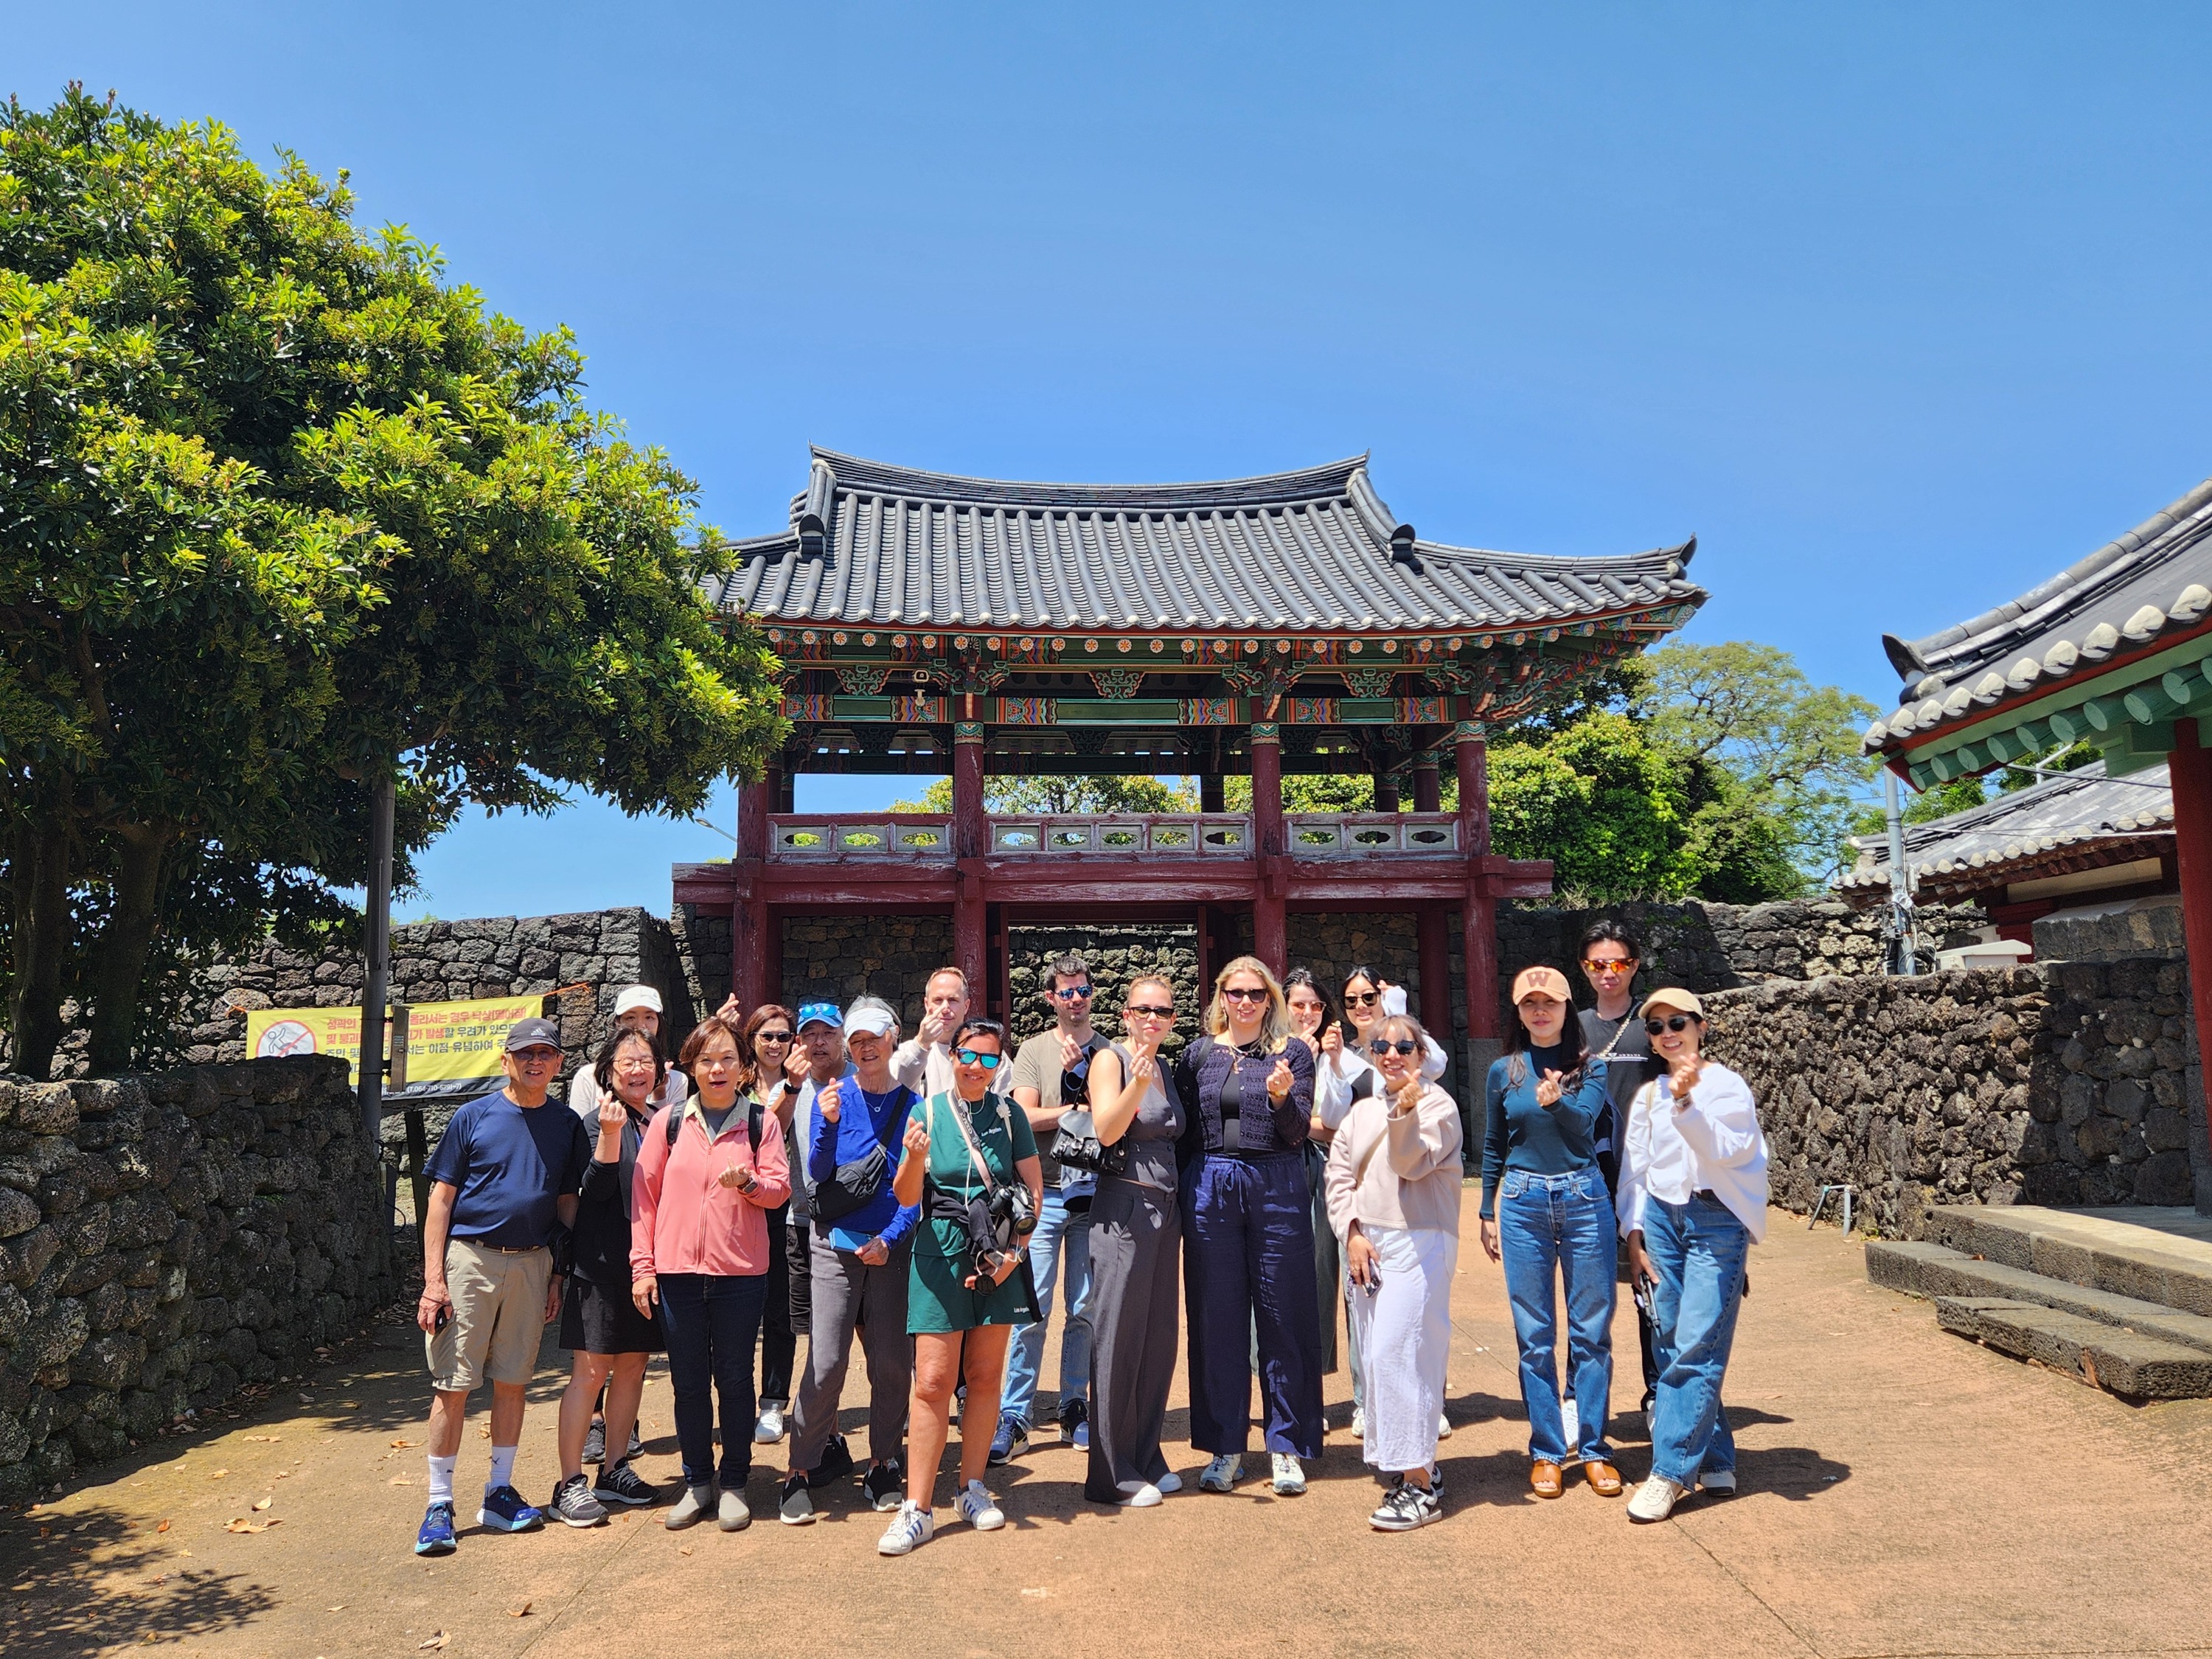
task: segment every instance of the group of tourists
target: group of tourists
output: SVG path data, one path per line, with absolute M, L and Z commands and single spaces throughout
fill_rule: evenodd
M 632 1468 L 647 1361 L 666 1355 L 683 1480 L 665 1525 L 744 1528 L 753 1449 L 789 1438 L 777 1517 L 805 1525 L 823 1491 L 857 1478 L 861 1502 L 891 1515 L 878 1551 L 902 1556 L 929 1540 L 951 1423 L 963 1425 L 953 1513 L 980 1531 L 1006 1524 L 985 1475 L 1021 1453 L 1031 1436 L 1048 1319 L 1061 1308 L 1058 1429 L 1085 1457 L 1085 1498 L 1141 1510 L 1182 1488 L 1161 1443 L 1179 1344 L 1188 1340 L 1189 1442 L 1207 1458 L 1198 1487 L 1226 1493 L 1244 1477 L 1256 1370 L 1272 1490 L 1295 1497 L 1323 1446 L 1322 1376 L 1335 1366 L 1336 1300 L 1344 1302 L 1356 1437 L 1386 1490 L 1370 1524 L 1403 1532 L 1441 1519 L 1450 1310 L 1469 1152 L 1440 1045 L 1407 1011 L 1403 991 L 1363 965 L 1346 975 L 1338 1012 L 1312 975 L 1238 957 L 1216 975 L 1200 1030 L 1175 1051 L 1176 988 L 1151 974 L 1129 981 L 1115 1041 L 1096 1028 L 1089 966 L 1073 954 L 1044 964 L 1049 1026 L 1011 1050 L 1005 1026 L 972 1014 L 965 975 L 938 969 L 911 1037 L 880 998 L 720 1010 L 668 1052 L 657 992 L 624 990 L 610 1039 L 556 1101 L 563 1053 L 551 1021 L 524 1019 L 507 1036 L 504 1087 L 458 1109 L 430 1161 L 420 1322 L 433 1377 L 428 1507 L 414 1547 L 426 1556 L 455 1548 L 454 1469 L 468 1394 L 490 1382 L 492 1456 L 477 1520 L 489 1530 L 591 1525 L 664 1496 Z M 1607 1437 L 1620 1262 L 1635 1301 L 1652 1471 L 1626 1506 L 1634 1521 L 1662 1520 L 1686 1492 L 1733 1492 L 1735 1456 L 1720 1400 L 1749 1248 L 1765 1228 L 1765 1147 L 1748 1088 L 1703 1052 L 1703 1006 L 1679 988 L 1632 999 L 1640 951 L 1626 927 L 1605 921 L 1581 945 L 1595 1005 L 1577 1013 L 1565 975 L 1532 966 L 1512 984 L 1516 1030 L 1484 1081 L 1479 1238 L 1504 1272 L 1516 1334 L 1533 1492 L 1557 1498 L 1573 1464 L 1600 1496 L 1624 1491 Z M 543 1326 L 556 1318 L 573 1368 L 559 1410 L 560 1480 L 542 1510 L 514 1489 L 513 1464 Z M 855 1341 L 869 1389 L 865 1465 L 836 1426 Z M 1554 1362 L 1563 1297 L 1569 1358 L 1564 1394 Z

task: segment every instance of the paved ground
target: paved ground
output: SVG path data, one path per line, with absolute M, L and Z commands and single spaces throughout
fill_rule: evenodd
M 361 1362 L 332 1367 L 253 1419 L 117 1467 L 33 1514 L 0 1519 L 0 1649 L 11 1659 L 164 1644 L 230 1656 L 696 1652 L 1141 1655 L 1194 1646 L 1210 1654 L 1966 1655 L 2211 1653 L 2212 1401 L 2135 1407 L 1938 1333 L 1929 1308 L 1867 1285 L 1856 1244 L 1784 1218 L 1759 1253 L 1730 1389 L 1745 1492 L 1732 1503 L 1689 1504 L 1668 1525 L 1638 1528 L 1584 1486 L 1544 1504 L 1525 1492 L 1525 1455 L 1501 1279 L 1472 1245 L 1472 1206 L 1455 1320 L 1447 1522 L 1409 1536 L 1375 1534 L 1362 1522 L 1376 1495 L 1348 1447 L 1346 1379 L 1331 1378 L 1332 1446 L 1309 1496 L 1278 1501 L 1256 1481 L 1228 1498 L 1188 1492 L 1149 1512 L 1109 1513 L 1081 1503 L 1079 1455 L 1048 1442 L 996 1482 L 1012 1524 L 996 1535 L 952 1528 L 904 1561 L 874 1556 L 881 1519 L 841 1498 L 817 1526 L 667 1534 L 653 1518 L 513 1538 L 465 1533 L 457 1557 L 426 1565 L 407 1552 L 423 1497 L 419 1342 L 395 1329 Z M 533 1408 L 520 1467 L 526 1495 L 541 1498 L 555 1476 L 550 1409 Z M 675 1473 L 665 1381 L 656 1372 L 647 1399 L 649 1476 Z M 471 1428 L 460 1474 L 465 1492 L 480 1483 L 487 1442 Z M 769 1511 L 782 1448 L 770 1448 L 750 1492 Z M 1623 1444 L 1624 1472 L 1644 1474 L 1645 1447 Z M 1170 1457 L 1190 1475 L 1202 1460 L 1177 1444 Z

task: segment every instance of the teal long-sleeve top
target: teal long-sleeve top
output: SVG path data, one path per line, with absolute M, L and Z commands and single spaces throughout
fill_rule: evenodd
M 1575 1056 L 1562 1045 L 1501 1057 L 1492 1062 L 1486 1084 L 1486 1106 L 1480 1217 L 1494 1218 L 1497 1192 L 1506 1170 L 1516 1170 L 1540 1175 L 1562 1175 L 1597 1167 L 1594 1145 L 1595 1127 L 1607 1103 L 1606 1061 L 1595 1059 L 1587 1061 L 1579 1083 L 1549 1109 L 1539 1104 L 1535 1089 L 1547 1071 L 1569 1073 Z M 1518 1083 L 1512 1080 L 1516 1062 L 1521 1073 Z

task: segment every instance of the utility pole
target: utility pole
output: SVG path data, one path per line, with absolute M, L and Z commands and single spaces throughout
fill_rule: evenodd
M 1894 972 L 1907 977 L 1917 974 L 1913 933 L 1912 875 L 1906 866 L 1899 781 L 1895 772 L 1884 769 L 1885 797 L 1889 864 L 1889 930 L 1894 947 Z
M 366 971 L 362 1012 L 357 1099 L 371 1149 L 380 1152 L 380 1128 L 383 1106 L 386 1017 L 390 965 L 390 906 L 396 788 L 388 769 L 372 784 L 370 857 L 368 885 Z

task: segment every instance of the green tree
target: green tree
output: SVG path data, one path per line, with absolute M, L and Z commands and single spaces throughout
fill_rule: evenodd
M 1187 778 L 1172 786 L 1158 778 L 1139 775 L 1069 775 L 986 776 L 984 792 L 985 811 L 994 814 L 1149 814 L 1196 811 L 1197 792 Z M 890 811 L 950 814 L 953 811 L 952 781 L 949 776 L 933 780 L 918 801 L 896 801 Z
M 1688 769 L 1680 755 L 1652 740 L 1638 723 L 1622 713 L 1591 712 L 1543 742 L 1495 742 L 1488 750 L 1493 848 L 1509 857 L 1552 860 L 1558 889 L 1601 902 L 1638 896 L 1674 896 L 1688 890 L 1698 872 L 1685 848 L 1690 813 Z
M 327 185 L 291 155 L 266 174 L 215 124 L 172 126 L 71 89 L 50 112 L 0 111 L 0 795 L 1 951 L 16 1066 L 41 1075 L 52 1060 L 65 994 L 90 1002 L 96 1066 L 128 1063 L 148 967 L 272 925 L 283 934 L 343 923 L 338 889 L 363 880 L 370 784 L 398 779 L 398 872 L 467 802 L 544 811 L 579 785 L 635 811 L 696 810 L 716 776 L 757 769 L 781 725 L 763 647 L 710 611 L 699 583 L 726 561 L 720 539 L 697 521 L 692 483 L 582 401 L 582 358 L 565 331 L 532 336 L 444 277 L 438 254 L 398 229 L 358 232 L 343 179 Z

